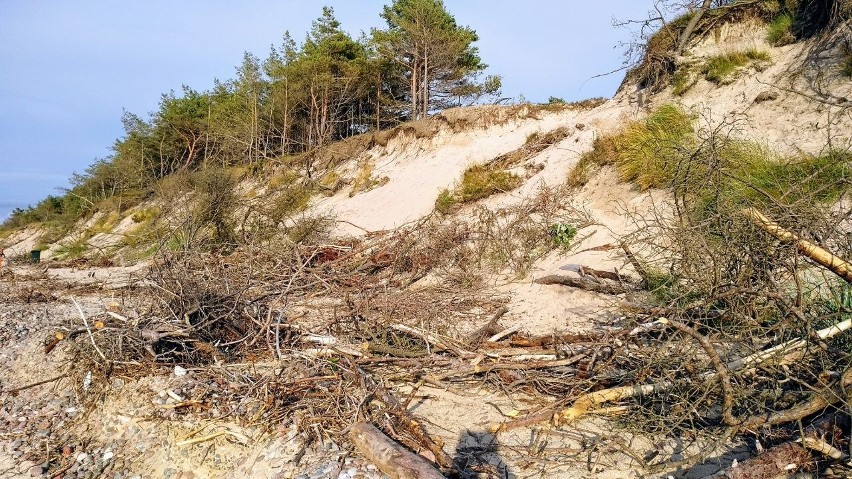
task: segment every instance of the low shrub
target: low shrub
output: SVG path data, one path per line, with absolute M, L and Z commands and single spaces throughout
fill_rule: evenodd
M 572 242 L 578 233 L 578 229 L 573 225 L 566 223 L 555 223 L 549 228 L 549 233 L 556 245 L 566 249 L 570 247 Z

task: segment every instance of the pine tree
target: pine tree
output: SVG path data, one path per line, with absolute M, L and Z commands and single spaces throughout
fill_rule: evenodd
M 394 0 L 390 6 L 385 6 L 381 15 L 388 24 L 387 30 L 373 30 L 373 37 L 379 55 L 392 59 L 401 66 L 409 86 L 407 100 L 410 106 L 410 118 L 417 119 L 428 115 L 430 111 L 460 104 L 467 99 L 476 98 L 484 94 L 496 93 L 500 86 L 499 78 L 493 77 L 477 84 L 476 79 L 487 66 L 481 59 L 477 48 L 473 45 L 479 38 L 472 28 L 458 25 L 455 19 L 446 9 L 442 0 Z

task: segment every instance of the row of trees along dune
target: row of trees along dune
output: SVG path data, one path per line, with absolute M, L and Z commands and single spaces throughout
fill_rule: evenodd
M 334 141 L 368 131 L 390 127 L 408 119 L 419 119 L 444 108 L 468 104 L 499 93 L 500 77 L 483 77 L 485 66 L 474 45 L 479 36 L 471 28 L 458 25 L 441 0 L 395 0 L 380 13 L 388 27 L 374 30 L 356 39 L 342 29 L 331 8 L 325 6 L 300 45 L 286 32 L 281 46 L 273 46 L 265 60 L 246 52 L 233 80 L 216 81 L 211 91 L 197 91 L 185 85 L 181 92 L 163 94 L 158 109 L 147 120 L 127 111 L 122 118 L 126 135 L 114 143 L 111 156 L 96 161 L 81 174 L 74 174 L 71 189 L 62 197 L 49 197 L 33 208 L 15 211 L 6 226 L 16 226 L 57 216 L 76 217 L 108 198 L 134 199 L 142 196 L 157 180 L 174 173 L 192 171 L 209 166 L 259 165 L 262 161 L 319 149 Z

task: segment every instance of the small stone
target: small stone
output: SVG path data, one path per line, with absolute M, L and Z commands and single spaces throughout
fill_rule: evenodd
M 41 465 L 37 465 L 31 467 L 28 472 L 29 472 L 30 477 L 36 477 L 40 476 L 44 473 L 44 469 Z
M 764 91 L 759 93 L 753 102 L 759 103 L 768 101 L 772 101 L 777 99 L 779 95 L 776 91 Z
M 77 462 L 82 463 L 86 462 L 89 458 L 88 454 L 84 452 L 80 452 L 76 457 Z

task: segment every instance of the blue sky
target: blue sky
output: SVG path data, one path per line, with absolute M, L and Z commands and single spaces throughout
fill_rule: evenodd
M 15 207 L 24 207 L 66 186 L 69 175 L 110 154 L 110 146 L 123 133 L 120 120 L 123 109 L 143 116 L 156 109 L 161 93 L 179 89 L 183 83 L 199 91 L 212 87 L 214 78 L 230 79 L 246 50 L 264 59 L 271 44 L 279 44 L 284 31 L 289 30 L 295 39 L 302 39 L 324 4 L 332 6 L 344 29 L 355 35 L 383 25 L 378 13 L 389 0 L 267 0 L 128 0 L 122 1 L 60 0 L 56 1 L 4 0 L 0 2 L 0 221 Z M 544 102 L 552 94 L 569 100 L 612 95 L 622 79 L 620 74 L 589 80 L 592 76 L 618 68 L 623 60 L 617 43 L 629 39 L 629 32 L 611 27 L 612 18 L 641 18 L 651 4 L 650 0 L 601 0 L 594 2 L 572 0 L 445 0 L 445 4 L 461 23 L 478 31 L 481 56 L 490 66 L 488 73 L 503 76 L 503 96 Z

